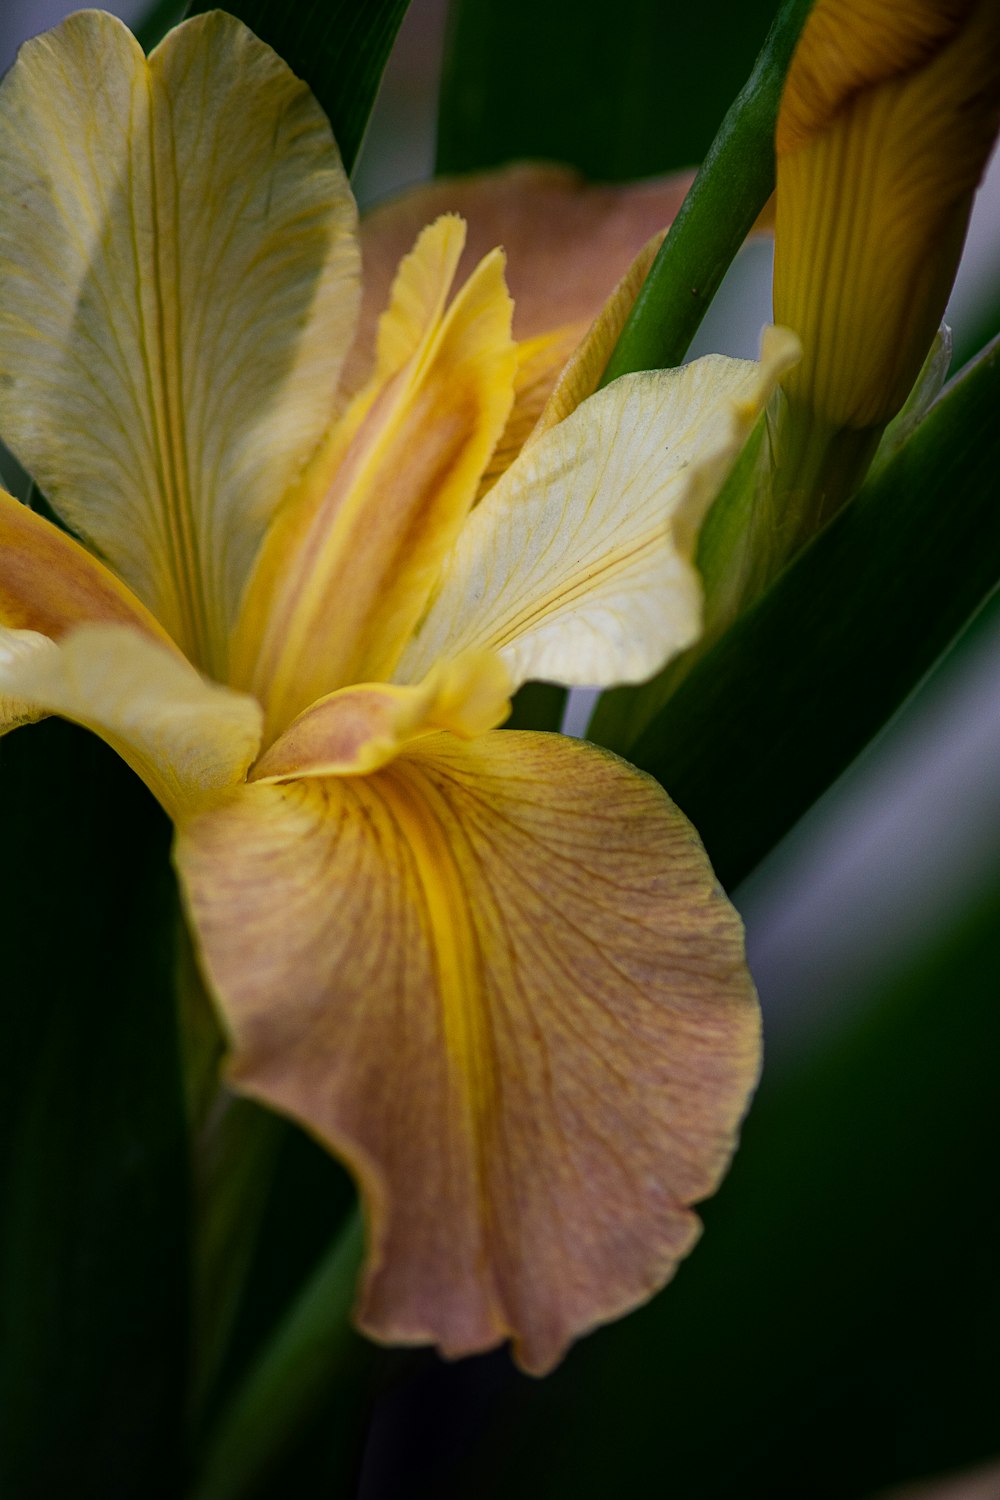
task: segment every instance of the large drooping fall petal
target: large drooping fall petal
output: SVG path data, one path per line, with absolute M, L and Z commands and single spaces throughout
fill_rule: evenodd
M 351 683 L 388 678 L 425 605 L 443 557 L 455 539 L 475 499 L 481 476 L 510 411 L 516 360 L 510 333 L 511 306 L 499 251 L 485 257 L 450 303 L 446 301 L 464 238 L 462 221 L 445 216 L 427 229 L 402 264 L 380 330 L 378 364 L 371 383 L 348 410 L 268 536 L 247 595 L 234 646 L 237 680 L 253 689 L 267 707 L 269 734 L 319 697 Z
M 148 60 L 125 26 L 108 14 L 87 10 L 24 46 L 0 92 L 0 431 L 59 512 L 119 573 L 193 659 L 224 677 L 226 638 L 248 569 L 269 516 L 330 421 L 338 376 L 354 330 L 358 296 L 354 206 L 327 120 L 308 90 L 276 55 L 233 18 L 215 11 L 172 30 Z
M 535 1373 L 550 1368 L 574 1336 L 638 1303 L 663 1284 L 699 1234 L 690 1206 L 713 1191 L 728 1161 L 758 1067 L 758 1017 L 737 919 L 717 888 L 695 833 L 654 783 L 603 751 L 558 737 L 498 732 L 467 744 L 435 735 L 373 775 L 249 786 L 179 829 L 177 860 L 204 967 L 229 1030 L 234 1085 L 301 1121 L 352 1165 L 366 1198 L 371 1250 L 358 1313 L 362 1327 L 381 1340 L 435 1342 L 449 1355 L 484 1349 L 511 1335 L 519 1362 Z
M 56 714 L 91 729 L 123 757 L 175 820 L 226 788 L 241 783 L 260 743 L 261 713 L 256 701 L 206 680 L 176 651 L 125 624 L 90 624 L 68 631 L 58 642 L 33 630 L 0 628 L 0 732 L 46 714 Z
M 418 682 L 438 659 L 473 647 L 499 652 L 517 684 L 531 677 L 590 687 L 644 680 L 697 637 L 701 626 L 701 583 L 692 562 L 697 529 L 782 370 L 797 356 L 797 341 L 784 330 L 768 330 L 760 363 L 709 356 L 679 369 L 624 376 L 590 398 L 528 446 L 473 512 L 445 563 L 427 615 L 398 663 L 397 681 Z

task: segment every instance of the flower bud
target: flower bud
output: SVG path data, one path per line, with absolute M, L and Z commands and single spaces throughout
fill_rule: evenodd
M 828 428 L 879 429 L 899 411 L 915 381 L 943 313 L 961 253 L 974 194 L 1000 123 L 1000 3 L 990 0 L 816 0 L 787 76 L 777 127 L 777 204 L 774 294 L 775 320 L 796 330 L 805 355 L 783 384 L 793 410 L 803 407 Z

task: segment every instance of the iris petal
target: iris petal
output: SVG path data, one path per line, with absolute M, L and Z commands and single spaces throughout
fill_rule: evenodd
M 110 570 L 75 540 L 0 489 L 0 626 L 29 630 L 56 639 L 77 626 L 85 623 L 125 624 L 169 647 L 170 641 L 160 625 L 134 595 Z
M 668 226 L 679 209 L 694 176 L 688 172 L 632 184 L 592 185 L 571 169 L 554 165 L 521 163 L 496 171 L 436 181 L 413 189 L 365 214 L 360 228 L 365 280 L 359 334 L 345 376 L 352 389 L 364 384 L 370 364 L 374 330 L 399 261 L 423 226 L 445 212 L 459 214 L 468 222 L 468 240 L 457 276 L 467 276 L 483 256 L 499 245 L 507 254 L 509 282 L 515 305 L 513 332 L 518 340 L 529 340 L 571 325 L 583 331 L 598 314 L 620 278 L 648 239 Z
M 69 632 L 58 643 L 34 631 L 0 629 L 0 704 L 14 724 L 47 714 L 57 714 L 90 729 L 112 746 L 144 781 L 174 820 L 223 790 L 242 781 L 260 741 L 260 708 L 253 700 L 205 680 L 174 651 L 124 625 L 85 625 Z
M 250 778 L 255 781 L 283 781 L 318 775 L 367 774 L 394 759 L 406 746 L 431 733 L 444 730 L 463 738 L 473 738 L 497 727 L 510 714 L 510 676 L 498 656 L 472 650 L 455 660 L 438 664 L 418 686 L 401 686 L 383 683 L 357 684 L 320 699 L 300 715 L 258 761 Z
M 351 1164 L 365 1194 L 372 1248 L 358 1311 L 362 1327 L 381 1340 L 435 1342 L 451 1356 L 486 1348 L 511 1335 L 519 1362 L 535 1373 L 552 1367 L 572 1337 L 636 1304 L 664 1282 L 699 1235 L 691 1204 L 711 1193 L 725 1168 L 758 1066 L 758 1020 L 737 918 L 719 892 L 694 832 L 655 784 L 605 752 L 555 737 L 498 732 L 464 745 L 445 735 L 429 739 L 374 775 L 250 787 L 179 830 L 178 863 L 204 962 L 232 1040 L 231 1077 L 236 1086 L 299 1119 Z
M 0 424 L 6 440 L 72 528 L 114 567 L 195 661 L 224 677 L 226 639 L 246 575 L 270 513 L 329 423 L 339 371 L 353 334 L 358 294 L 354 206 L 325 117 L 304 84 L 240 23 L 218 11 L 175 28 L 148 61 L 126 28 L 108 14 L 88 10 L 25 46 L 0 90 Z
M 435 661 L 473 647 L 501 653 L 516 684 L 532 677 L 591 687 L 642 681 L 697 637 L 701 624 L 701 587 L 692 559 L 697 530 L 780 372 L 797 356 L 797 341 L 781 329 L 767 337 L 761 364 L 710 356 L 677 370 L 626 376 L 590 398 L 526 449 L 473 513 L 446 562 L 428 613 L 397 669 L 397 681 L 418 681 Z
M 347 684 L 387 678 L 425 605 L 441 560 L 473 505 L 480 478 L 511 408 L 516 352 L 510 336 L 511 307 L 499 251 L 486 256 L 445 311 L 445 300 L 454 270 L 456 221 L 446 218 L 427 229 L 401 267 L 383 327 L 378 369 L 371 385 L 344 415 L 345 439 L 336 431 L 300 495 L 277 521 L 250 590 L 239 631 L 240 676 L 267 705 L 269 735 L 318 698 Z

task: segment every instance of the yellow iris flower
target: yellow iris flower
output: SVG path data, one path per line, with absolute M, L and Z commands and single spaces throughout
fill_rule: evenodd
M 101 734 L 141 776 L 177 824 L 175 861 L 201 964 L 228 1038 L 232 1084 L 301 1122 L 353 1168 L 366 1204 L 370 1249 L 357 1316 L 380 1339 L 435 1342 L 452 1355 L 512 1339 L 526 1369 L 547 1370 L 576 1334 L 631 1307 L 664 1282 L 699 1232 L 691 1206 L 717 1186 L 758 1071 L 758 1016 L 737 922 L 689 825 L 653 782 L 604 751 L 554 735 L 498 732 L 514 688 L 531 677 L 591 686 L 643 680 L 699 634 L 701 589 L 690 559 L 698 525 L 789 353 L 779 336 L 761 365 L 712 357 L 680 370 L 633 375 L 591 395 L 630 289 L 629 278 L 564 371 L 566 327 L 514 343 L 502 252 L 486 254 L 452 295 L 465 232 L 457 216 L 439 216 L 401 263 L 372 345 L 354 341 L 360 295 L 355 209 L 326 120 L 304 85 L 242 25 L 218 12 L 180 25 L 147 60 L 127 30 L 106 14 L 84 11 L 25 47 L 0 90 L 0 431 L 82 543 L 0 494 L 0 727 L 58 713 Z

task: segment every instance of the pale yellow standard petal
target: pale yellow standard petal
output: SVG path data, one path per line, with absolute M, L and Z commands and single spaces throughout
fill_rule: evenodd
M 34 631 L 0 629 L 0 708 L 6 698 L 20 706 L 20 722 L 46 714 L 57 714 L 89 728 L 112 746 L 146 783 L 170 815 L 176 819 L 242 780 L 259 747 L 261 714 L 255 701 L 205 680 L 175 652 L 123 625 L 85 625 L 66 634 L 58 643 Z
M 591 325 L 572 324 L 526 341 L 518 346 L 518 368 L 513 409 L 480 487 L 480 498 L 518 457 L 523 448 L 573 411 L 580 402 L 595 391 L 626 320 L 664 236 L 659 232 L 642 248 Z
M 728 1161 L 758 1068 L 758 1016 L 737 917 L 718 889 L 696 835 L 654 782 L 593 747 L 553 736 L 497 733 L 463 745 L 448 735 L 430 738 L 373 775 L 248 787 L 180 829 L 176 856 L 205 970 L 231 1035 L 233 1084 L 298 1119 L 343 1157 L 359 1177 L 367 1208 L 370 1250 L 358 1311 L 361 1327 L 382 1340 L 437 1343 L 450 1356 L 484 1349 L 511 1335 L 521 1365 L 537 1373 L 552 1367 L 572 1337 L 642 1301 L 667 1280 L 700 1231 L 690 1205 L 713 1192 Z
M 426 230 L 400 269 L 383 327 L 378 369 L 372 383 L 343 416 L 346 441 L 336 429 L 303 488 L 277 519 L 249 591 L 234 650 L 235 681 L 250 688 L 266 705 L 268 739 L 316 699 L 348 684 L 387 679 L 425 606 L 443 556 L 451 546 L 474 501 L 480 479 L 510 411 L 517 355 L 510 334 L 511 306 L 498 250 L 484 259 L 447 308 L 445 302 L 461 245 L 461 223 L 447 217 Z
M 486 652 L 470 651 L 453 661 L 439 663 L 418 686 L 403 686 L 381 683 L 357 684 L 320 699 L 300 715 L 258 761 L 249 778 L 254 781 L 283 781 L 318 775 L 367 774 L 394 759 L 407 745 L 434 732 L 447 731 L 467 740 L 499 726 L 510 714 L 510 677 L 500 658 Z
M 698 528 L 779 375 L 797 355 L 797 340 L 780 329 L 766 336 L 760 364 L 712 355 L 676 370 L 626 376 L 591 397 L 529 447 L 474 511 L 445 564 L 427 615 L 400 661 L 395 678 L 402 682 L 419 681 L 435 661 L 473 647 L 499 652 L 517 684 L 531 677 L 593 687 L 644 680 L 697 637 L 701 627 L 701 584 L 692 562 Z
M 216 11 L 176 27 L 147 61 L 124 25 L 105 13 L 87 10 L 24 46 L 0 94 L 0 431 L 64 518 L 125 580 L 193 659 L 222 678 L 227 636 L 251 561 L 271 512 L 329 424 L 340 367 L 353 335 L 358 295 L 354 205 L 325 116 L 307 89 L 275 54 L 233 18 Z

